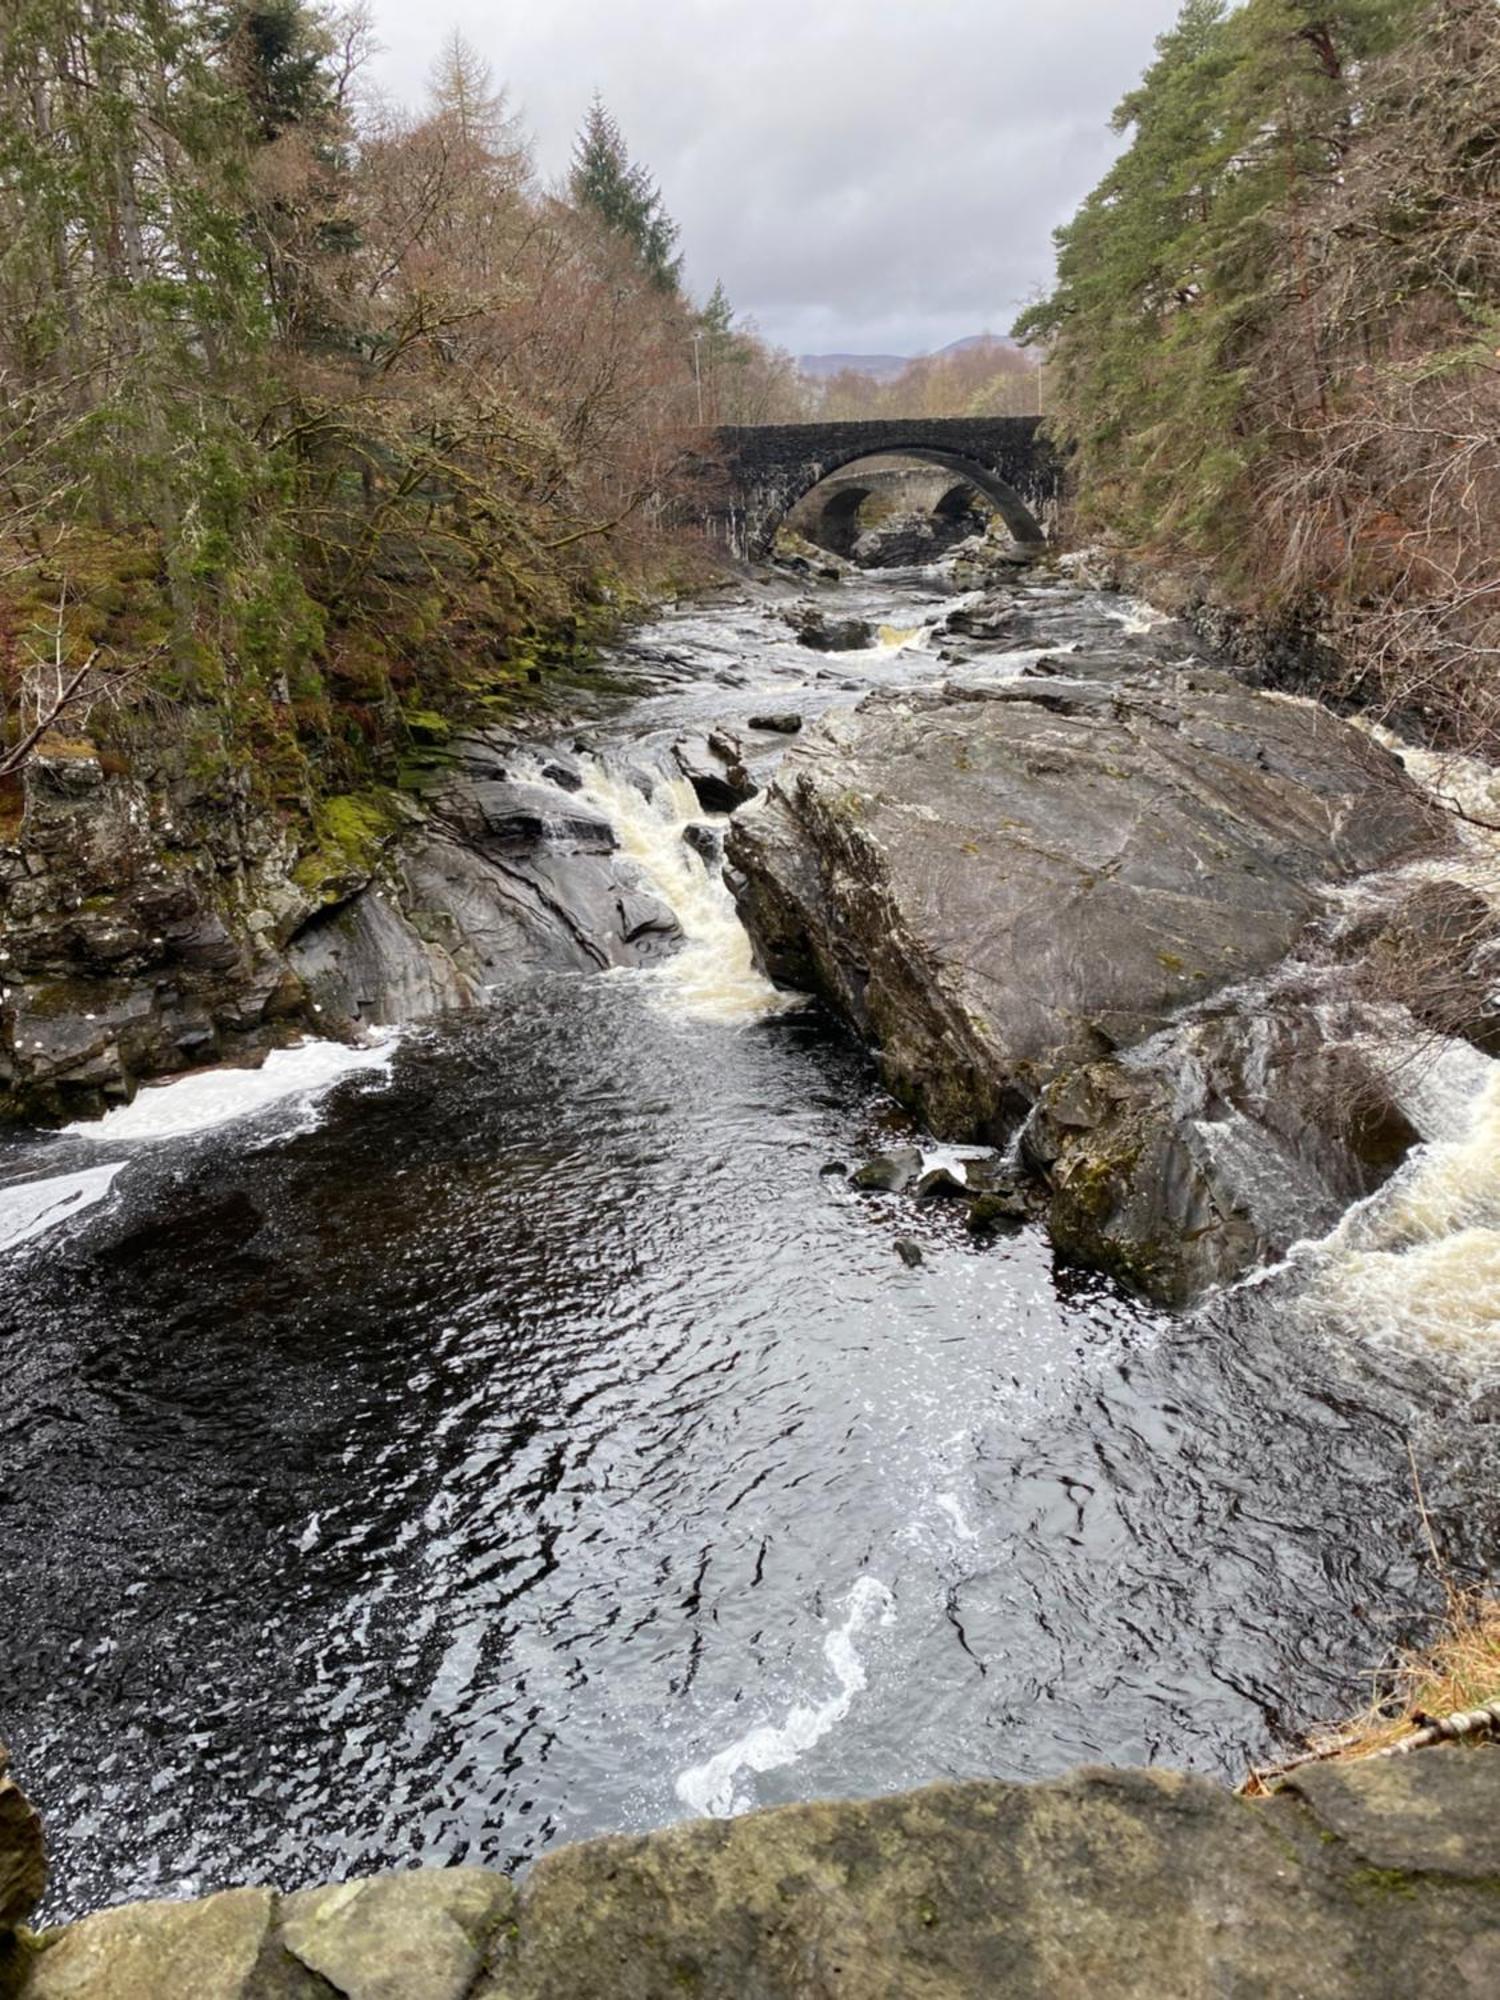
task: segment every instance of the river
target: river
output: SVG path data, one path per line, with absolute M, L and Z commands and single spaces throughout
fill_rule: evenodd
M 350 1052 L 323 1044 L 149 1092 L 99 1128 L 11 1141 L 0 1157 L 5 1415 L 0 1514 L 7 1581 L 0 1728 L 49 1827 L 55 1913 L 263 1878 L 284 1886 L 423 1860 L 522 1864 L 558 1841 L 818 1795 L 871 1793 L 950 1775 L 1036 1776 L 1089 1760 L 1173 1763 L 1234 1777 L 1298 1722 L 1358 1706 L 1392 1641 L 1420 1631 L 1439 1594 L 1413 1498 L 1409 1438 L 1457 1558 L 1494 1552 L 1493 1475 L 1474 1445 L 1484 1390 L 1421 1340 L 1377 1339 L 1334 1305 L 1311 1315 L 1274 1279 L 1172 1320 L 1100 1279 L 1058 1267 L 1039 1228 L 982 1248 L 948 1214 L 852 1193 L 843 1170 L 912 1129 L 839 1029 L 761 981 L 723 885 L 680 841 L 692 797 L 630 781 L 682 728 L 788 705 L 809 716 L 879 683 L 1014 671 L 1015 659 L 943 667 L 926 630 L 949 600 L 939 579 L 909 574 L 850 586 L 849 601 L 887 629 L 868 652 L 820 657 L 793 642 L 768 586 L 671 612 L 630 642 L 626 661 L 655 678 L 590 734 L 584 791 L 680 918 L 688 947 L 653 970 L 543 976 L 499 988 L 485 1010 Z M 1117 638 L 1136 613 L 1084 595 L 1082 610 Z M 898 1235 L 922 1239 L 920 1267 L 895 1254 Z

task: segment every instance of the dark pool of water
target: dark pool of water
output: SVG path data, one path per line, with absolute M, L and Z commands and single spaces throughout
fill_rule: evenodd
M 1261 1327 L 1252 1345 L 1213 1325 L 1172 1327 L 1095 1281 L 1060 1279 L 1037 1232 L 980 1252 L 944 1217 L 922 1222 L 928 1262 L 910 1272 L 892 1251 L 910 1211 L 854 1197 L 822 1168 L 879 1138 L 881 1105 L 862 1057 L 809 1017 L 734 1030 L 673 1024 L 628 981 L 544 981 L 492 1019 L 408 1042 L 388 1083 L 343 1085 L 315 1131 L 241 1126 L 141 1153 L 108 1210 L 9 1264 L 1 1323 L 8 1402 L 1 1516 L 8 1582 L 0 1715 L 51 1831 L 58 1910 L 261 1877 L 287 1884 L 419 1858 L 514 1863 L 565 1837 L 658 1824 L 688 1810 L 677 1781 L 755 1731 L 787 1760 L 732 1780 L 737 1804 L 889 1788 L 951 1774 L 1052 1772 L 1080 1759 L 1171 1760 L 1230 1774 L 1263 1747 L 1289 1701 L 1337 1706 L 1387 1635 L 1374 1609 L 1419 1597 L 1400 1429 L 1387 1391 L 1358 1392 L 1341 1362 Z

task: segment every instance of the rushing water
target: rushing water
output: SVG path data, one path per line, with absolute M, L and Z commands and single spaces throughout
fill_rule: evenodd
M 774 695 L 805 713 L 938 667 L 920 629 L 939 607 L 934 584 L 910 578 L 869 596 L 893 633 L 872 653 L 827 661 L 792 645 L 758 595 L 668 618 L 632 649 L 676 676 L 595 733 L 586 793 L 679 916 L 687 948 L 653 971 L 539 978 L 498 992 L 490 1011 L 353 1052 L 318 1046 L 153 1092 L 92 1130 L 17 1144 L 0 1161 L 6 1423 L 0 1501 L 7 1587 L 0 1726 L 49 1822 L 57 1912 L 259 1878 L 294 1884 L 418 1859 L 519 1863 L 559 1840 L 819 1794 L 863 1793 L 955 1774 L 1037 1775 L 1086 1759 L 1175 1762 L 1233 1775 L 1295 1721 L 1360 1700 L 1366 1670 L 1431 1607 L 1406 1445 L 1446 1439 L 1432 1506 L 1468 1523 L 1472 1558 L 1494 1550 L 1467 1388 L 1413 1343 L 1367 1340 L 1346 1315 L 1286 1309 L 1284 1280 L 1177 1322 L 1056 1265 L 1039 1230 L 979 1249 L 951 1217 L 852 1194 L 838 1166 L 907 1131 L 856 1048 L 759 979 L 721 883 L 679 840 L 692 798 L 625 773 L 687 723 L 743 717 Z M 1349 1253 L 1390 1259 L 1452 1232 L 1415 1226 L 1412 1190 Z M 921 1235 L 926 1262 L 908 1269 L 894 1238 Z

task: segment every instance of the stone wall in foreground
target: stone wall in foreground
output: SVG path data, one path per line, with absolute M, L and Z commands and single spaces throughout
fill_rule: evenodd
M 813 1804 L 568 1847 L 545 1858 L 519 1886 L 481 1869 L 420 1870 L 281 1896 L 267 1887 L 237 1888 L 197 1902 L 129 1905 L 14 1944 L 8 1971 L 21 2000 L 683 2000 L 1262 2000 L 1366 2000 L 1494 2000 L 1500 1993 L 1500 1750 L 1482 1747 L 1310 1770 L 1271 1800 L 1251 1804 L 1204 1780 L 1167 1773 L 1087 1769 L 1050 1783 L 955 1783 L 874 1801 Z

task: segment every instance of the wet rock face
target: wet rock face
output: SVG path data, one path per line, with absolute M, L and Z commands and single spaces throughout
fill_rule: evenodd
M 873 644 L 875 633 L 868 621 L 857 617 L 832 619 L 817 605 L 800 605 L 785 613 L 787 621 L 802 644 L 813 650 L 827 652 L 861 650 Z
M 1049 1189 L 1048 1222 L 1055 1245 L 1083 1262 L 1110 1267 L 1165 1303 L 1184 1306 L 1205 1289 L 1282 1257 L 1298 1239 L 1325 1234 L 1353 1202 L 1375 1191 L 1425 1133 L 1415 1125 L 1377 1054 L 1380 1019 L 1371 1009 L 1294 990 L 1244 1010 L 1231 1004 L 1190 1016 L 1119 1059 L 1068 1071 L 1046 1089 L 1022 1140 L 1025 1156 Z
M 680 926 L 635 865 L 622 856 L 609 818 L 583 801 L 583 766 L 564 752 L 528 756 L 515 741 L 480 733 L 454 742 L 454 769 L 425 809 L 384 794 L 390 824 L 350 848 L 298 846 L 279 816 L 250 802 L 248 782 L 209 791 L 159 773 L 150 784 L 107 774 L 92 754 L 40 760 L 28 768 L 25 817 L 0 844 L 0 1115 L 62 1120 L 95 1115 L 129 1096 L 141 1080 L 219 1061 L 257 1061 L 269 1048 L 305 1033 L 344 1035 L 474 1005 L 487 985 L 540 970 L 588 970 L 652 962 L 681 945 Z M 757 789 L 741 766 L 712 760 L 727 811 Z
M 930 564 L 974 537 L 984 526 L 984 514 L 976 499 L 974 507 L 905 510 L 895 512 L 858 535 L 850 551 L 853 561 L 862 569 L 872 570 Z
M 0 1743 L 0 1936 L 28 1920 L 45 1892 L 47 1877 L 45 1846 L 40 1817 L 9 1774 L 9 1752 Z
M 1432 808 L 1389 754 L 1329 714 L 1261 695 L 1210 669 L 1151 667 L 1133 658 L 1125 672 L 1028 679 L 987 689 L 880 695 L 806 733 L 790 750 L 765 804 L 735 820 L 727 853 L 743 885 L 740 908 L 772 977 L 819 992 L 877 1049 L 885 1081 L 944 1137 L 1000 1142 L 1043 1100 L 1051 1125 L 1032 1153 L 1059 1191 L 1059 1216 L 1076 1214 L 1085 1181 L 1097 1226 L 1066 1231 L 1080 1249 L 1174 1300 L 1247 1263 L 1272 1231 L 1258 1218 L 1159 1272 L 1149 1246 L 1195 1230 L 1202 1208 L 1253 1201 L 1231 1155 L 1199 1158 L 1199 1178 L 1164 1165 L 1168 1136 L 1212 1111 L 1232 1048 L 1217 1068 L 1202 1048 L 1202 1088 L 1177 1093 L 1112 1067 L 1190 1010 L 1275 968 L 1325 904 L 1326 887 L 1436 846 Z M 1340 1200 L 1378 1169 L 1373 1160 L 1345 1161 L 1343 1133 L 1316 1148 L 1304 1134 L 1283 1134 L 1321 1200 Z M 1088 1073 L 1091 1119 L 1060 1134 L 1063 1082 Z M 1126 1247 L 1113 1243 L 1113 1215 L 1131 1207 Z M 1076 1133 L 1104 1134 L 1081 1153 Z
M 251 813 L 233 787 L 206 794 L 186 780 L 154 788 L 105 773 L 95 756 L 40 758 L 27 771 L 24 819 L 0 853 L 0 1105 L 59 1117 L 95 1111 L 128 1092 L 133 1078 L 235 1056 L 280 1039 L 302 1016 L 302 995 L 279 958 L 278 942 L 318 905 L 291 877 L 296 858 L 279 826 Z
M 1268 1802 L 1243 1802 L 1207 1780 L 1158 1771 L 1085 1770 L 1047 1784 L 957 1783 L 873 1801 L 805 1805 L 564 1848 L 544 1858 L 520 1887 L 475 1868 L 415 1871 L 281 1896 L 266 1888 L 232 1890 L 196 1903 L 143 1903 L 84 1919 L 27 1954 L 24 2000 L 662 2000 L 682 1992 L 713 2000 L 846 2000 L 922 1994 L 928 2000 L 1221 2000 L 1224 1995 L 1300 1995 L 1302 2000 L 1488 2000 L 1499 1988 L 1500 1752 L 1483 1748 L 1315 1770 Z
M 705 812 L 730 813 L 758 794 L 759 788 L 745 767 L 741 746 L 717 731 L 706 736 L 680 738 L 673 748 L 673 758 L 678 768 L 691 784 L 701 807 Z

